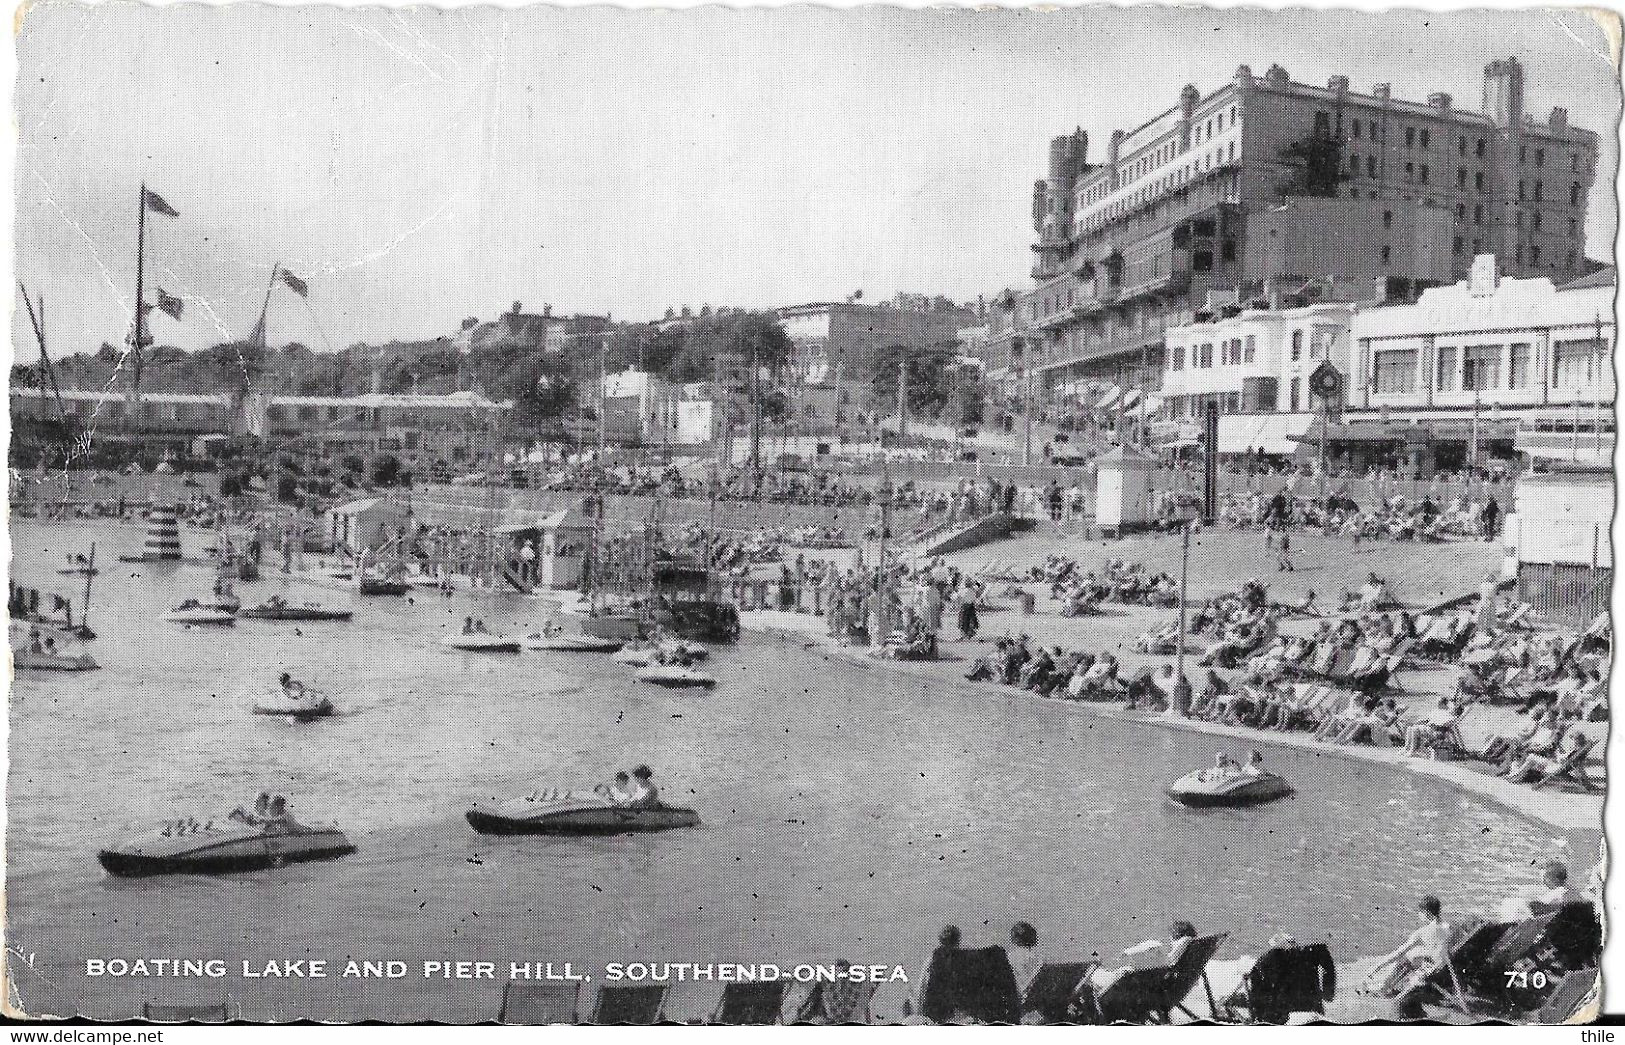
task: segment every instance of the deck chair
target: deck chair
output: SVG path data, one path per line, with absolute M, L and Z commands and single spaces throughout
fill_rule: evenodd
M 1600 738 L 1592 738 L 1569 754 L 1554 768 L 1532 784 L 1532 788 L 1538 788 L 1550 783 L 1558 783 L 1566 779 L 1571 780 L 1587 791 L 1598 792 L 1603 790 L 1588 774 L 1585 764 Z
M 1062 963 L 1046 962 L 1038 970 L 1022 997 L 1021 1010 L 1023 1017 L 1034 1013 L 1043 1024 L 1064 1024 L 1080 1022 L 1078 1009 L 1088 988 L 1087 977 L 1096 964 L 1092 962 L 1070 962 Z
M 207 1004 L 197 1004 L 146 1002 L 143 1007 L 143 1019 L 157 1023 L 224 1023 L 239 1018 L 240 1010 L 234 1002 L 227 1000 L 219 1003 Z
M 502 1024 L 531 1025 L 572 1024 L 579 1022 L 579 1004 L 580 986 L 576 983 L 538 983 L 516 980 L 505 985 L 497 1022 Z
M 625 1025 L 647 1026 L 659 1024 L 667 991 L 666 984 L 654 985 L 642 985 L 600 986 L 588 1022 L 600 1026 Z
M 1169 1024 L 1173 1009 L 1178 1009 L 1194 1021 L 1199 1017 L 1184 1007 L 1183 1002 L 1199 980 L 1205 985 L 1211 1016 L 1218 1018 L 1218 1011 L 1206 973 L 1206 966 L 1229 935 L 1223 933 L 1197 939 L 1187 946 L 1174 967 L 1128 971 L 1096 998 L 1097 1015 L 1105 1023 Z
M 717 1025 L 770 1025 L 779 1023 L 788 981 L 775 980 L 763 982 L 738 982 L 726 984 L 717 1007 L 708 1022 Z
M 793 1023 L 845 1026 L 850 1025 L 869 1025 L 872 1021 L 870 1006 L 878 984 L 872 980 L 837 982 L 824 981 L 816 983 L 793 1017 Z
M 1559 982 L 1544 1005 L 1535 1015 L 1532 1023 L 1549 1026 L 1566 1024 L 1577 1015 L 1598 984 L 1598 973 L 1594 970 L 1584 970 L 1570 973 Z

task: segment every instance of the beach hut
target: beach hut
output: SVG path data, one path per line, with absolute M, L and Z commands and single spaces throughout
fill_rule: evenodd
M 389 500 L 379 497 L 353 500 L 333 507 L 326 512 L 327 536 L 333 548 L 346 548 L 352 553 L 377 549 L 394 538 L 403 519 L 402 512 Z
M 540 584 L 551 589 L 574 589 L 579 585 L 585 560 L 592 543 L 595 527 L 591 518 L 578 509 L 570 508 L 548 515 L 541 522 Z

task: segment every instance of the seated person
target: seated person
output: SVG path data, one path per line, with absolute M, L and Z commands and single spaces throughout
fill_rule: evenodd
M 619 771 L 615 775 L 611 783 L 598 785 L 595 790 L 616 805 L 625 805 L 629 803 L 633 794 L 630 775 L 624 771 Z
M 1510 766 L 1505 774 L 1513 783 L 1535 783 L 1553 772 L 1584 749 L 1588 742 L 1584 733 L 1576 730 L 1565 737 L 1550 755 L 1531 753 Z
M 658 787 L 652 781 L 652 770 L 646 765 L 640 765 L 632 771 L 633 784 L 631 796 L 625 804 L 628 808 L 639 809 L 658 809 L 663 808 Z
M 1461 712 L 1448 696 L 1441 696 L 1436 705 L 1424 720 L 1411 726 L 1406 730 L 1405 749 L 1407 755 L 1421 755 L 1435 744 L 1441 742 L 1450 736 L 1461 716 Z
M 269 814 L 269 808 L 271 797 L 268 793 L 262 792 L 257 795 L 252 812 L 239 807 L 228 814 L 228 818 L 247 824 L 257 826 L 263 823 Z
M 1553 860 L 1547 863 L 1542 874 L 1542 891 L 1533 896 L 1508 898 L 1501 906 L 1500 915 L 1503 920 L 1516 921 L 1551 913 L 1566 904 L 1580 902 L 1583 898 L 1580 893 L 1569 884 L 1569 874 L 1567 866 L 1560 861 Z
M 295 833 L 304 829 L 286 808 L 286 801 L 283 796 L 278 795 L 271 798 L 266 815 L 261 824 L 263 830 L 268 833 Z
M 1170 928 L 1170 941 L 1165 945 L 1156 940 L 1148 940 L 1125 950 L 1123 954 L 1130 964 L 1110 970 L 1101 965 L 1090 974 L 1090 986 L 1101 995 L 1124 975 L 1132 971 L 1174 967 L 1189 946 L 1198 936 L 1191 922 L 1178 920 Z M 1225 754 L 1218 756 L 1235 765 Z
M 1263 767 L 1263 753 L 1256 748 L 1250 751 L 1247 763 L 1240 771 L 1245 774 L 1252 776 L 1260 776 L 1265 774 Z
M 1454 930 L 1452 925 L 1443 919 L 1440 901 L 1434 896 L 1424 896 L 1418 905 L 1417 912 L 1422 924 L 1400 947 L 1382 957 L 1368 975 L 1366 985 L 1360 990 L 1390 997 L 1398 996 L 1413 983 L 1424 977 L 1447 959 Z M 1385 973 L 1379 980 L 1378 973 Z

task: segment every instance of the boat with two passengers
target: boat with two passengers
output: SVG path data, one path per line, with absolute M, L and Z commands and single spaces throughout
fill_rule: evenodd
M 556 623 L 550 622 L 541 631 L 532 633 L 522 640 L 523 648 L 530 651 L 612 654 L 622 649 L 623 642 L 617 640 L 595 637 L 580 633 L 570 633 Z
M 667 688 L 712 688 L 718 683 L 716 678 L 687 666 L 674 664 L 656 664 L 641 669 L 634 674 L 637 681 Z
M 336 711 L 335 705 L 325 692 L 307 686 L 295 680 L 289 682 L 287 686 L 272 686 L 254 699 L 252 710 L 254 714 L 289 718 L 303 722 L 333 715 Z
M 70 631 L 44 624 L 15 621 L 8 625 L 8 635 L 14 669 L 20 670 L 43 671 L 83 671 L 100 669 L 100 664 L 87 652 L 74 648 L 77 636 Z
M 663 806 L 652 808 L 632 808 L 613 802 L 604 786 L 591 790 L 546 789 L 501 802 L 478 803 L 465 815 L 469 823 L 479 833 L 499 835 L 544 834 L 573 835 L 606 835 L 655 831 L 697 826 L 701 821 L 694 809 Z
M 1174 782 L 1167 790 L 1169 797 L 1184 805 L 1197 808 L 1242 807 L 1262 804 L 1286 797 L 1294 790 L 1284 778 L 1266 771 L 1254 772 L 1238 769 L 1208 768 L 1192 772 Z
M 336 825 L 318 826 L 287 825 L 254 825 L 228 819 L 199 824 L 191 820 L 168 822 L 160 828 L 104 848 L 97 854 L 100 865 L 114 876 L 135 877 L 174 874 L 215 874 L 259 870 L 299 862 L 335 859 L 356 852 L 356 848 Z
M 163 621 L 190 626 L 230 626 L 235 624 L 236 619 L 235 612 L 216 605 L 211 605 L 196 599 L 187 599 L 160 617 Z
M 348 621 L 353 615 L 353 611 L 346 609 L 336 609 L 323 606 L 315 602 L 307 602 L 300 604 L 291 603 L 279 596 L 274 596 L 259 605 L 238 611 L 241 617 L 254 619 L 276 621 L 316 622 L 327 621 Z

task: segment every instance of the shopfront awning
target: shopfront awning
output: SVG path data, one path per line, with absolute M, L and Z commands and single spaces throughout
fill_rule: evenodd
M 1219 453 L 1243 454 L 1249 451 L 1285 455 L 1292 454 L 1313 422 L 1313 416 L 1308 414 L 1257 414 L 1220 416 L 1219 421 Z
M 1095 404 L 1095 409 L 1108 409 L 1114 406 L 1121 394 L 1121 390 L 1114 385 L 1106 395 Z

